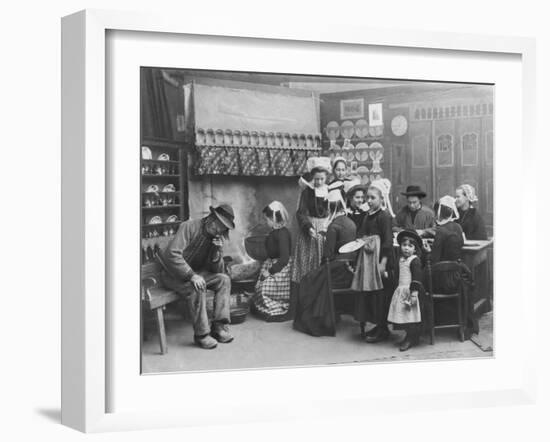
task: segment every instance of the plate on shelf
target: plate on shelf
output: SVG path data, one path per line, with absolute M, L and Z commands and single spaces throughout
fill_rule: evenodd
M 368 160 L 369 156 L 369 152 L 365 150 L 363 150 L 356 153 L 356 157 L 358 161 L 365 162 Z
M 152 160 L 153 158 L 151 149 L 147 146 L 142 146 L 142 159 L 148 160 Z
M 157 159 L 161 161 L 169 161 L 170 159 L 169 155 L 166 153 L 161 153 L 158 157 Z
M 167 217 L 165 222 L 169 223 L 170 222 L 178 222 L 179 220 L 179 218 L 175 215 L 170 215 L 172 216 Z
M 159 187 L 155 184 L 151 184 L 153 185 L 149 185 L 146 190 L 146 193 L 155 193 L 159 191 Z
M 364 119 L 359 119 L 355 124 L 355 134 L 360 138 L 365 138 L 368 136 L 369 130 L 368 124 L 366 120 Z
M 172 184 L 168 184 L 164 186 L 162 191 L 165 192 L 175 192 L 176 190 L 175 186 Z

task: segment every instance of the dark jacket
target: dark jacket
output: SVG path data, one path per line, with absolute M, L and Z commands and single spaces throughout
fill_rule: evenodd
M 440 261 L 458 261 L 461 257 L 461 251 L 464 244 L 462 227 L 455 222 L 451 221 L 443 225 L 437 225 L 436 230 L 435 237 L 431 253 L 431 260 L 434 264 Z
M 166 248 L 157 254 L 157 260 L 162 267 L 173 277 L 186 281 L 190 280 L 195 273 L 201 270 L 206 270 L 215 273 L 223 273 L 223 259 L 216 258 L 217 252 L 216 248 L 210 243 L 206 252 L 207 258 L 201 268 L 192 268 L 183 256 L 186 249 L 201 231 L 202 225 L 202 219 L 185 221 L 181 224 L 175 235 Z
M 393 256 L 394 258 L 393 247 L 392 218 L 386 210 L 378 210 L 376 213 L 372 214 L 367 213 L 359 230 L 357 235 L 359 239 L 364 236 L 378 235 L 380 238 L 380 260 L 385 257 L 387 258 L 387 268 L 393 267 Z
M 323 253 L 323 258 L 331 259 L 338 255 L 338 251 L 341 246 L 356 239 L 356 227 L 352 220 L 344 215 L 336 217 L 327 228 L 326 240 Z
M 325 218 L 328 214 L 328 201 L 324 198 L 316 197 L 313 189 L 308 187 L 302 191 L 296 216 L 300 228 L 303 232 L 307 232 L 312 226 L 312 225 L 308 217 L 319 218 Z
M 480 213 L 479 213 L 475 207 L 471 207 L 464 211 L 459 210 L 459 214 L 460 218 L 456 221 L 460 224 L 465 235 L 468 240 L 486 240 L 488 239 L 483 219 Z
M 407 205 L 406 207 L 401 208 L 393 220 L 393 230 L 398 231 L 402 229 L 417 230 L 423 230 L 435 227 L 435 216 L 433 211 L 429 207 L 421 206 L 420 209 L 415 212 L 411 211 Z
M 291 253 L 291 236 L 289 230 L 285 227 L 281 227 L 283 228 L 272 230 L 266 238 L 266 251 L 269 258 L 273 259 L 277 259 L 277 262 L 270 267 L 269 272 L 271 274 L 275 274 L 281 271 L 288 264 Z

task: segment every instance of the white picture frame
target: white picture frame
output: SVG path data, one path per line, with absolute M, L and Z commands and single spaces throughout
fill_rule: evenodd
M 368 103 L 368 118 L 369 126 L 374 127 L 383 125 L 383 103 Z
M 206 425 L 214 419 L 219 423 L 233 423 L 292 418 L 407 411 L 414 404 L 415 410 L 485 406 L 534 403 L 536 382 L 533 354 L 535 323 L 534 317 L 522 326 L 524 346 L 517 356 L 518 365 L 502 384 L 451 393 L 428 387 L 424 394 L 380 395 L 376 401 L 366 400 L 368 393 L 358 388 L 354 395 L 312 396 L 305 402 L 294 397 L 282 407 L 275 397 L 272 404 L 255 405 L 253 392 L 247 393 L 233 406 L 230 414 L 210 410 L 208 415 L 203 405 L 190 408 L 186 406 L 148 410 L 145 402 L 138 411 L 113 411 L 108 395 L 119 380 L 108 375 L 115 356 L 108 339 L 112 328 L 111 267 L 114 258 L 108 246 L 112 239 L 112 196 L 109 192 L 115 161 L 106 145 L 110 142 L 106 130 L 106 92 L 107 33 L 139 31 L 165 34 L 215 36 L 236 39 L 274 39 L 291 44 L 300 41 L 315 44 L 367 45 L 385 48 L 397 47 L 402 51 L 428 50 L 502 54 L 521 56 L 521 92 L 522 112 L 521 149 L 523 157 L 533 157 L 535 147 L 535 44 L 534 39 L 401 30 L 334 26 L 329 30 L 320 26 L 297 27 L 265 23 L 259 29 L 253 22 L 213 23 L 206 17 L 194 17 L 193 21 L 184 23 L 179 17 L 141 13 L 87 10 L 62 18 L 62 29 L 62 290 L 62 424 L 86 432 L 93 432 L 195 425 Z M 284 382 L 310 377 L 312 372 L 330 379 L 336 372 L 344 378 L 359 376 L 364 368 L 353 366 L 279 370 L 274 374 Z M 515 298 L 517 312 L 537 303 L 534 278 L 518 278 L 513 283 L 522 295 Z M 231 383 L 266 376 L 260 371 L 192 375 L 195 382 L 200 376 L 207 376 L 229 389 Z M 526 262 L 535 254 L 532 242 L 522 241 L 530 231 L 525 221 L 517 235 L 517 243 L 523 245 L 516 253 L 522 264 L 519 272 L 527 272 Z M 536 210 L 536 190 L 523 198 L 517 211 L 533 217 Z M 414 371 L 414 364 L 385 365 L 384 370 L 395 374 L 403 365 Z M 426 362 L 421 367 L 423 371 L 436 370 L 440 362 Z M 161 381 L 168 376 L 149 376 L 142 380 L 148 384 Z M 473 372 L 472 360 L 454 364 Z M 502 342 L 511 336 L 501 327 Z M 174 384 L 182 380 L 169 375 Z M 499 157 L 499 167 L 504 167 L 505 161 Z M 455 366 L 445 362 L 448 371 Z M 308 383 L 300 387 L 309 392 Z M 195 398 L 190 388 L 188 397 Z

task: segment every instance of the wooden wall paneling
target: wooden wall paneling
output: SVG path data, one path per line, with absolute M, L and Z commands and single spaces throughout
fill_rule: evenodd
M 482 136 L 481 129 L 481 118 L 470 118 L 466 119 L 458 119 L 456 122 L 457 134 L 456 151 L 457 165 L 456 169 L 457 181 L 457 185 L 466 184 L 472 185 L 478 192 L 481 191 L 480 185 L 481 183 L 481 171 L 482 167 L 481 162 L 481 140 Z
M 455 119 L 445 119 L 443 120 L 437 120 L 433 122 L 434 126 L 433 132 L 434 136 L 433 142 L 434 156 L 433 154 L 435 181 L 435 188 L 434 192 L 436 200 L 445 195 L 453 195 L 456 187 L 456 171 L 457 157 L 456 153 L 457 147 Z
M 406 176 L 405 185 L 420 185 L 427 193 L 425 204 L 432 206 L 434 199 L 434 191 L 432 179 L 432 121 L 411 121 L 409 131 L 410 144 L 407 146 L 406 153 L 407 162 L 406 162 L 404 175 Z
M 493 116 L 481 118 L 481 143 L 482 147 L 481 152 L 481 180 L 480 187 L 477 191 L 479 200 L 478 204 L 489 231 L 492 235 L 493 225 L 493 190 L 494 183 L 493 179 L 494 155 L 494 145 Z

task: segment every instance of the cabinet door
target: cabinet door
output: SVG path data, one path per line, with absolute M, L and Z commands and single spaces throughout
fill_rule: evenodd
M 481 168 L 481 178 L 480 189 L 478 189 L 479 197 L 479 201 L 478 205 L 490 233 L 492 236 L 493 218 L 493 173 L 494 161 L 493 142 L 494 138 L 493 131 L 493 118 L 492 117 L 484 117 L 481 121 L 481 146 L 480 155 L 482 167 Z
M 413 121 L 410 125 L 410 149 L 406 151 L 407 159 L 407 164 L 406 169 L 409 172 L 405 183 L 407 185 L 419 185 L 426 191 L 427 195 L 425 204 L 432 206 L 434 199 L 434 191 L 432 183 L 432 120 L 425 121 Z
M 452 119 L 445 120 L 434 120 L 434 137 L 433 144 L 434 152 L 433 156 L 435 176 L 434 175 L 435 187 L 435 196 L 436 200 L 445 195 L 453 195 L 456 187 L 456 171 L 457 167 L 456 142 L 457 144 L 455 127 L 456 121 Z
M 457 157 L 458 161 L 457 174 L 457 184 L 471 184 L 479 193 L 481 181 L 481 118 L 466 118 L 457 120 Z

